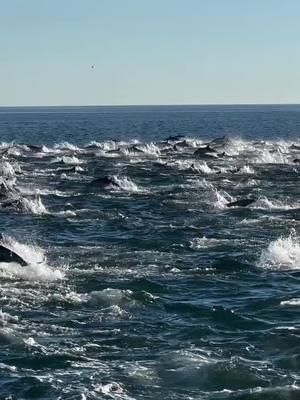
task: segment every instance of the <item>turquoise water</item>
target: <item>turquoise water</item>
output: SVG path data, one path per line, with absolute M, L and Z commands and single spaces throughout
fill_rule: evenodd
M 0 217 L 4 244 L 29 262 L 26 268 L 14 263 L 0 263 L 0 399 L 7 399 L 256 399 L 300 399 L 300 323 L 299 318 L 300 296 L 300 213 L 299 164 L 295 160 L 300 158 L 300 106 L 177 106 L 173 107 L 0 108 L 1 178 L 9 188 L 9 199 L 18 200 L 9 207 L 2 207 L 7 199 L 1 198 Z M 193 153 L 214 139 L 223 135 L 227 138 L 210 144 L 216 152 L 197 157 Z M 94 177 L 110 176 L 112 184 L 101 189 L 90 184 Z M 226 207 L 230 202 L 251 197 L 254 202 L 246 207 Z M 165 140 L 174 135 L 184 135 L 184 138 Z

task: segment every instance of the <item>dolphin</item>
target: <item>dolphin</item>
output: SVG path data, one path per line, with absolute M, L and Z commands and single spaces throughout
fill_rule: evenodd
M 5 208 L 14 207 L 18 210 L 21 210 L 22 208 L 22 203 L 21 198 L 17 198 L 19 199 L 14 199 L 5 201 L 1 203 L 0 202 L 1 208 Z
M 8 145 L 8 147 L 7 147 L 3 150 L 1 152 L 0 156 L 2 157 L 8 154 L 9 150 L 14 146 L 13 142 L 12 144 Z
M 210 144 L 221 145 L 227 144 L 229 141 L 229 140 L 226 136 L 225 134 L 224 136 L 220 137 L 218 137 L 214 139 L 210 142 Z
M 131 152 L 136 152 L 143 153 L 145 152 L 136 146 L 134 145 L 132 146 L 127 148 L 127 150 Z
M 56 171 L 56 173 L 60 173 L 73 172 L 77 172 L 76 169 L 77 166 L 72 166 L 74 167 L 64 168 L 58 168 Z
M 15 196 L 18 196 L 19 194 L 19 193 L 18 189 L 14 187 L 14 183 L 12 183 L 7 180 L 6 181 L 2 181 L 0 184 L 0 203 L 2 199 L 3 200 L 6 200 Z
M 186 135 L 176 135 L 174 136 L 170 136 L 165 139 L 165 141 L 175 141 L 180 140 L 186 137 L 184 136 Z
M 31 150 L 35 152 L 42 152 L 43 148 L 43 146 L 34 145 L 26 144 L 26 148 L 27 147 Z
M 20 264 L 22 266 L 27 266 L 28 264 L 27 262 L 14 252 L 2 244 L 0 244 L 0 262 L 4 262 L 8 263 L 13 262 Z
M 183 147 L 190 147 L 190 145 L 186 140 L 182 140 L 184 141 L 178 142 L 177 141 L 176 146 Z
M 300 164 L 300 158 L 297 158 L 293 160 L 293 163 Z
M 300 145 L 292 144 L 292 145 L 288 147 L 291 149 L 296 150 L 300 150 Z
M 257 200 L 255 199 L 243 199 L 239 200 L 226 204 L 227 207 L 245 207 L 255 202 Z
M 105 177 L 100 177 L 93 180 L 90 183 L 91 186 L 96 187 L 99 189 L 106 189 L 110 186 L 112 186 L 116 188 L 120 188 L 120 185 L 113 180 L 113 179 L 108 176 L 103 176 Z
M 202 157 L 203 156 L 212 155 L 213 152 L 214 154 L 213 156 L 218 152 L 208 145 L 207 146 L 198 148 L 193 154 L 193 155 Z
M 122 151 L 121 150 L 120 146 L 119 148 L 105 151 L 105 154 L 109 154 L 118 152 Z

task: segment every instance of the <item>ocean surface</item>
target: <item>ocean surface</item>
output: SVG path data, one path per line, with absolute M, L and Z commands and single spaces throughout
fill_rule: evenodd
M 64 399 L 265 400 L 300 400 L 300 106 L 250 106 L 79 107 L 0 108 L 0 205 L 1 243 L 24 259 L 29 265 L 23 267 L 14 262 L 0 262 L 0 399 Z M 227 206 L 240 199 L 252 199 L 248 206 Z M 97 184 L 93 179 L 108 177 L 106 184 Z

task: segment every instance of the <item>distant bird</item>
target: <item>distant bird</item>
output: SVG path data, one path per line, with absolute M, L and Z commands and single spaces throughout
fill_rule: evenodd
M 96 67 L 93 65 L 91 65 L 91 69 L 94 69 Z

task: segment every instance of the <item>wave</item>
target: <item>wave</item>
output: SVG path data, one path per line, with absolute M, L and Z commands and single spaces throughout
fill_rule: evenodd
M 76 151 L 80 151 L 79 147 L 78 147 L 75 145 L 66 141 L 66 142 L 59 143 L 54 145 L 54 149 L 59 150 L 67 150 Z
M 84 163 L 84 161 L 80 160 L 75 156 L 63 156 L 62 158 L 58 157 L 52 162 L 58 163 L 62 163 L 66 165 L 78 165 Z
M 9 177 L 13 177 L 17 174 L 19 174 L 22 172 L 21 168 L 18 163 L 14 162 L 13 164 L 7 161 L 1 163 L 0 166 L 0 173 L 2 176 Z
M 114 186 L 112 188 L 115 190 L 122 190 L 128 192 L 141 192 L 142 190 L 129 178 L 125 176 L 124 177 L 120 177 L 116 175 L 113 175 L 112 178 L 114 181 L 119 187 L 120 188 L 118 188 Z
M 269 150 L 265 150 L 258 151 L 258 155 L 250 161 L 256 164 L 288 164 L 289 162 L 287 155 L 284 154 L 277 150 L 277 151 L 271 153 Z
M 235 201 L 235 198 L 229 195 L 230 194 L 226 192 L 227 191 L 214 189 L 215 190 L 212 190 L 209 197 L 209 201 L 211 206 L 216 209 L 226 209 L 228 203 Z
M 10 236 L 4 236 L 1 243 L 22 257 L 28 264 L 28 266 L 21 266 L 16 263 L 0 263 L 0 277 L 4 278 L 28 280 L 31 281 L 53 281 L 63 279 L 65 275 L 63 272 L 57 269 L 52 269 L 47 263 L 45 255 L 42 249 L 35 245 L 22 244 Z
M 225 148 L 228 155 L 233 156 L 246 156 L 256 151 L 256 148 L 251 141 L 248 141 L 244 139 L 240 138 L 229 138 L 227 143 L 225 144 L 224 148 Z
M 150 144 L 139 145 L 139 147 L 138 147 L 144 154 L 148 155 L 159 156 L 160 154 L 160 148 L 155 144 L 151 142 Z
M 300 269 L 300 240 L 293 229 L 290 234 L 287 238 L 282 237 L 270 243 L 267 249 L 263 251 L 258 262 L 258 267 L 265 268 L 278 268 L 285 267 L 293 269 Z
M 201 238 L 195 238 L 190 241 L 190 248 L 194 250 L 201 249 L 203 249 L 213 247 L 220 245 L 220 240 L 212 238 L 207 238 L 204 236 Z
M 50 215 L 64 217 L 68 218 L 77 217 L 77 213 L 75 211 L 71 210 L 64 210 L 66 211 L 55 212 L 57 213 L 53 213 Z
M 298 203 L 290 204 L 286 204 L 279 200 L 275 200 L 273 201 L 269 200 L 266 196 L 261 196 L 260 198 L 250 205 L 250 208 L 257 209 L 276 209 L 287 210 L 296 209 L 300 208 L 300 204 Z
M 300 304 L 300 298 L 296 298 L 292 299 L 283 301 L 280 302 L 280 305 L 283 306 L 287 305 L 288 306 L 299 306 Z
M 120 156 L 120 152 L 108 152 L 105 150 L 100 150 L 95 153 L 96 158 L 97 157 L 110 158 L 119 158 Z
M 25 212 L 31 213 L 37 215 L 41 215 L 48 214 L 48 210 L 47 209 L 42 202 L 41 198 L 39 197 L 35 198 L 37 199 L 30 199 L 24 198 L 20 199 L 21 204 L 22 206 L 22 210 Z
M 253 174 L 255 173 L 254 169 L 247 165 L 243 165 L 245 166 L 242 166 L 238 172 L 240 174 Z

